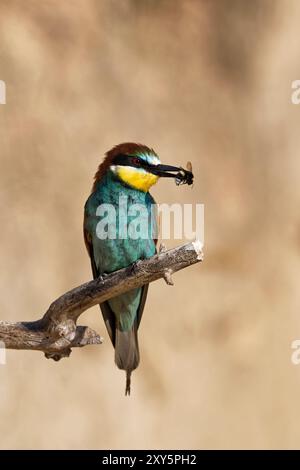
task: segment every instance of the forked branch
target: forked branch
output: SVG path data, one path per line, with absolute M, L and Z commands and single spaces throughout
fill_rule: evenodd
M 172 284 L 171 274 L 203 260 L 202 245 L 198 240 L 167 251 L 163 248 L 157 255 L 145 260 L 140 260 L 128 267 L 112 273 L 102 278 L 101 277 L 86 283 L 67 292 L 54 301 L 41 319 L 31 322 L 15 322 L 0 321 L 0 339 L 8 349 L 16 349 L 39 350 L 44 352 L 46 357 L 56 360 L 69 356 L 73 347 L 80 347 L 92 344 L 100 344 L 103 340 L 95 331 L 86 326 L 77 326 L 77 320 L 82 313 L 93 306 L 125 292 L 164 277 L 168 284 Z

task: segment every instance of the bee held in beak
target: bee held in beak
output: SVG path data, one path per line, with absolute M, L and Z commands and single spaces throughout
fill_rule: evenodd
M 182 184 L 192 185 L 194 176 L 192 172 L 192 167 L 191 162 L 187 162 L 187 169 L 180 167 L 162 164 L 153 164 L 149 163 L 142 159 L 131 156 L 124 155 L 120 155 L 114 160 L 114 164 L 125 166 L 129 166 L 144 169 L 146 172 L 151 173 L 159 177 L 163 177 L 174 178 L 177 185 L 184 185 Z

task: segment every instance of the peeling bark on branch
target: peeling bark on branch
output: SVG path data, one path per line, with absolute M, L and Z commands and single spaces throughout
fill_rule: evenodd
M 6 348 L 13 349 L 39 350 L 44 352 L 46 357 L 56 360 L 69 356 L 73 347 L 81 347 L 91 344 L 100 344 L 103 340 L 96 332 L 88 327 L 76 325 L 79 316 L 86 310 L 93 306 L 125 292 L 156 280 L 162 278 L 172 282 L 171 274 L 203 260 L 202 246 L 199 240 L 167 251 L 163 250 L 151 258 L 144 260 L 140 260 L 128 267 L 112 273 L 102 278 L 98 278 L 73 289 L 64 294 L 52 303 L 47 311 L 41 319 L 33 322 L 14 322 L 0 321 L 0 341 L 4 342 Z

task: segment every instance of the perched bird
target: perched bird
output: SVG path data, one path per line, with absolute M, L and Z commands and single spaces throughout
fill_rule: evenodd
M 161 164 L 158 156 L 154 150 L 144 145 L 133 143 L 122 143 L 108 151 L 96 174 L 91 194 L 85 204 L 84 223 L 84 238 L 90 259 L 94 278 L 107 274 L 130 265 L 138 260 L 152 257 L 156 252 L 157 227 L 153 209 L 155 202 L 149 192 L 150 187 L 155 184 L 160 177 L 174 177 L 177 184 L 192 184 L 193 178 L 192 172 L 177 167 Z M 121 369 L 126 371 L 126 385 L 125 394 L 130 394 L 130 379 L 132 371 L 137 368 L 139 361 L 138 330 L 147 297 L 148 285 L 144 285 L 104 302 L 100 306 L 107 330 L 115 350 L 115 363 Z M 131 209 L 137 206 L 145 209 L 147 220 L 146 229 L 141 237 L 133 236 L 127 230 L 134 220 L 134 213 Z M 104 233 L 99 233 L 99 221 L 104 221 L 105 215 L 107 224 L 113 225 Z M 114 211 L 110 212 L 110 216 L 99 208 L 105 208 L 113 206 Z M 121 205 L 126 202 L 125 210 Z

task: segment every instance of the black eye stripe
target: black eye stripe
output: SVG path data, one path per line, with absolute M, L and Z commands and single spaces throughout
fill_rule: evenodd
M 113 164 L 117 165 L 126 166 L 133 166 L 147 168 L 148 166 L 147 162 L 143 161 L 143 160 L 136 156 L 124 155 L 120 154 L 115 157 L 113 161 Z

